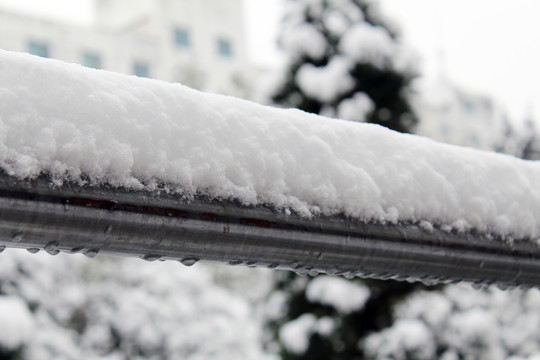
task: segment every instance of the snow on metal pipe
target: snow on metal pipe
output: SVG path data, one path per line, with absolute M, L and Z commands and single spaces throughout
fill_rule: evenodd
M 146 260 L 177 260 L 188 266 L 201 260 L 231 264 L 295 270 L 299 274 L 325 273 L 399 280 L 416 280 L 428 283 L 467 281 L 483 284 L 497 283 L 504 286 L 540 286 L 540 258 L 538 246 L 533 242 L 494 238 L 488 234 L 454 233 L 408 224 L 386 224 L 365 223 L 343 217 L 327 217 L 307 218 L 262 207 L 244 207 L 237 203 L 204 199 L 187 200 L 164 192 L 137 192 L 111 188 L 85 187 L 69 184 L 54 186 L 45 178 L 29 181 L 20 181 L 7 176 L 0 176 L 0 246 L 25 248 L 32 252 L 42 249 L 53 255 L 59 252 L 80 253 L 92 257 L 100 253 L 140 257 Z

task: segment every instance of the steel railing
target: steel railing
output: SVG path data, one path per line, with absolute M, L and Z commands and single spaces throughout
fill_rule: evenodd
M 387 224 L 367 223 L 339 216 L 307 218 L 263 207 L 247 207 L 231 201 L 218 201 L 201 197 L 189 200 L 181 196 L 164 192 L 139 192 L 112 188 L 81 186 L 70 184 L 55 186 L 45 177 L 30 181 L 21 181 L 3 174 L 0 178 L 0 246 L 28 249 L 31 253 L 44 250 L 53 255 L 59 252 L 80 253 L 92 257 L 100 253 L 140 257 L 146 260 L 177 260 L 188 266 L 201 260 L 232 264 L 293 270 L 301 274 L 325 273 L 398 280 L 421 281 L 428 283 L 466 281 L 482 284 L 497 283 L 504 286 L 536 286 L 540 284 L 540 253 L 538 244 L 529 240 L 505 239 L 481 233 L 457 233 L 422 227 L 414 224 Z

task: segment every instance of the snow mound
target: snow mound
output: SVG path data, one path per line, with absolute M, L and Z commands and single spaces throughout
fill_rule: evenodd
M 155 189 L 157 185 L 167 184 L 169 189 L 191 196 L 202 194 L 217 198 L 235 199 L 246 205 L 268 205 L 280 209 L 291 209 L 305 216 L 340 213 L 354 218 L 386 222 L 427 222 L 465 231 L 471 228 L 517 237 L 536 237 L 540 235 L 540 188 L 540 165 L 507 156 L 437 143 L 425 138 L 397 133 L 379 126 L 330 119 L 296 110 L 276 109 L 229 97 L 202 93 L 180 85 L 122 75 L 0 50 L 0 169 L 17 178 L 31 178 L 47 172 L 55 181 L 75 180 L 96 185 L 105 183 L 130 189 Z

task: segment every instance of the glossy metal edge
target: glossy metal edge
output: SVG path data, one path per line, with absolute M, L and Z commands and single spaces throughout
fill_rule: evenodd
M 503 239 L 487 234 L 475 232 L 460 233 L 443 231 L 437 228 L 429 229 L 413 224 L 386 224 L 365 222 L 340 216 L 321 216 L 308 218 L 267 207 L 248 207 L 233 201 L 208 199 L 202 196 L 189 199 L 181 195 L 163 191 L 133 191 L 105 186 L 93 187 L 68 183 L 57 186 L 45 177 L 23 181 L 0 173 L 0 246 L 31 249 L 43 249 L 53 255 L 59 252 L 83 253 L 90 257 L 103 253 L 125 256 L 134 256 L 149 260 L 178 260 L 187 265 L 203 260 L 231 264 L 295 270 L 299 274 L 325 273 L 432 283 L 466 281 L 482 284 L 496 283 L 505 286 L 540 286 L 540 252 L 537 243 L 529 239 Z

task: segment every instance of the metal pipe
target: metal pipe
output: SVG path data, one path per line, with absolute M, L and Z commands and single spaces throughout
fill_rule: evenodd
M 387 224 L 369 223 L 337 216 L 308 218 L 263 207 L 247 207 L 231 201 L 221 201 L 204 198 L 187 199 L 181 195 L 162 192 L 142 192 L 102 187 L 79 186 L 72 183 L 54 187 L 46 177 L 24 182 L 2 174 L 0 178 L 0 246 L 22 248 L 35 252 L 43 249 L 53 255 L 59 252 L 80 253 L 92 257 L 100 253 L 140 257 L 146 260 L 177 260 L 188 266 L 202 260 L 224 263 L 293 270 L 301 274 L 325 273 L 431 283 L 465 281 L 483 284 L 497 283 L 503 286 L 540 286 L 540 247 L 533 241 L 504 239 L 489 234 L 446 232 L 436 228 L 426 229 L 414 224 Z

